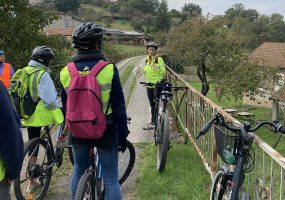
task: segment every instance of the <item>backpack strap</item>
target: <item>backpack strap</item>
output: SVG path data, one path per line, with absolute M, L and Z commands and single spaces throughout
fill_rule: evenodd
M 89 74 L 90 75 L 95 77 L 106 65 L 110 63 L 110 62 L 105 61 L 101 60 L 97 63 L 96 63 L 90 71 Z
M 71 62 L 67 64 L 68 69 L 71 77 L 71 79 L 75 77 L 80 75 L 76 67 L 74 62 Z

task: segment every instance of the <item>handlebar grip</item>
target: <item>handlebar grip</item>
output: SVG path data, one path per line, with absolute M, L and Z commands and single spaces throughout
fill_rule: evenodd
M 149 84 L 146 82 L 138 82 L 141 84 Z
M 213 119 L 209 121 L 201 128 L 201 129 L 198 136 L 195 138 L 198 139 L 202 136 L 206 134 L 206 133 L 212 125 L 214 120 Z
M 282 126 L 278 128 L 278 132 L 280 132 L 284 134 L 285 134 L 285 127 L 283 126 Z

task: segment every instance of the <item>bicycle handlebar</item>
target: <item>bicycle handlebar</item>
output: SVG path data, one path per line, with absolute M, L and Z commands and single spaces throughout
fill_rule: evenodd
M 160 82 L 155 83 L 145 82 L 138 82 L 141 84 L 147 86 L 153 86 L 162 88 L 166 85 Z M 167 87 L 171 88 L 175 90 L 179 90 L 188 89 L 190 88 L 186 86 L 174 86 L 168 85 Z M 169 82 L 168 84 L 170 84 Z
M 228 126 L 225 121 L 223 116 L 219 113 L 218 113 L 202 127 L 196 139 L 198 139 L 202 136 L 206 134 L 206 133 L 213 124 L 221 125 L 231 131 L 241 133 L 243 137 L 247 137 L 248 136 L 248 132 L 254 132 L 264 125 L 272 125 L 270 126 L 274 127 L 274 131 L 275 133 L 278 132 L 285 134 L 285 127 L 279 123 L 275 121 L 268 121 L 264 120 L 262 121 L 258 121 L 257 125 L 253 128 L 251 128 L 251 124 L 247 123 L 243 123 L 245 124 L 241 127 L 233 128 Z

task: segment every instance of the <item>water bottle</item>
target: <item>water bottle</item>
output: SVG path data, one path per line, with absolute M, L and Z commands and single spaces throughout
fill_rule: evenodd
M 223 154 L 224 160 L 227 164 L 234 165 L 235 163 L 235 158 L 233 154 L 233 147 L 232 149 L 230 145 L 229 145 L 223 150 Z

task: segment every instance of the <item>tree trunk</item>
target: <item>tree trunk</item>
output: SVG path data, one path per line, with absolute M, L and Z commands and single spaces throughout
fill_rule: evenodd
M 197 68 L 197 74 L 200 80 L 201 80 L 202 86 L 201 93 L 205 96 L 206 96 L 209 90 L 209 85 L 207 81 L 206 74 L 205 69 L 206 71 L 206 67 L 205 60 L 204 57 L 201 61 L 200 65 Z

